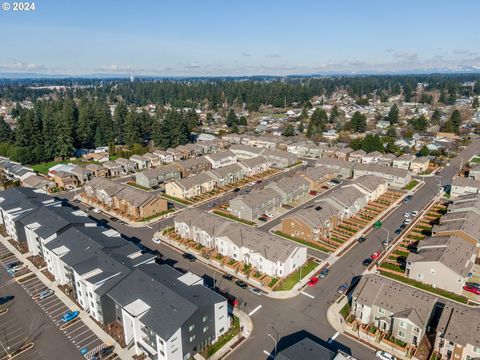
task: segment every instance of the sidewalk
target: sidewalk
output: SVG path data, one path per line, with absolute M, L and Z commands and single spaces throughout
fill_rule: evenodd
M 3 245 L 7 247 L 9 251 L 13 253 L 17 258 L 25 264 L 32 273 L 36 275 L 41 282 L 50 289 L 54 291 L 55 295 L 70 309 L 74 309 L 79 311 L 79 317 L 95 334 L 103 342 L 108 345 L 115 345 L 115 351 L 121 359 L 131 359 L 134 354 L 129 352 L 126 348 L 122 349 L 119 344 L 115 342 L 113 338 L 109 335 L 93 320 L 90 317 L 85 311 L 80 308 L 57 287 L 57 281 L 52 282 L 26 258 L 31 254 L 29 253 L 21 254 L 15 247 L 11 245 L 7 238 L 0 236 Z

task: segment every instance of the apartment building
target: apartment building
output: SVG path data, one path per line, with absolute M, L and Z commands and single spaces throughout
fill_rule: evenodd
M 197 175 L 205 171 L 211 170 L 212 166 L 210 161 L 209 161 L 204 157 L 195 157 L 189 159 L 178 161 L 177 166 L 179 167 L 182 177 L 183 178 Z
M 195 176 L 188 177 L 180 179 L 175 179 L 166 183 L 165 188 L 166 194 L 180 199 L 190 199 L 208 192 L 214 190 L 217 184 L 217 178 L 211 171 L 207 171 L 199 174 Z
M 135 183 L 146 188 L 151 188 L 159 186 L 161 184 L 174 179 L 181 179 L 181 173 L 177 166 L 173 165 L 167 165 L 145 170 L 146 171 L 135 173 Z
M 211 164 L 212 169 L 220 168 L 226 166 L 234 164 L 237 162 L 237 155 L 231 151 L 227 150 L 229 151 L 224 151 L 220 152 L 212 153 L 205 156 L 205 159 L 208 160 Z
M 244 194 L 237 196 L 229 201 L 229 211 L 235 216 L 239 218 L 254 221 L 264 214 L 270 214 L 282 204 L 282 195 L 272 188 L 266 188 L 259 190 L 254 190 L 248 194 Z

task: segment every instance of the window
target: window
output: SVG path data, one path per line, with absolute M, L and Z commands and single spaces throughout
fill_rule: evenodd
M 177 337 L 173 338 L 171 341 L 172 343 L 176 341 L 177 339 Z
M 189 340 L 191 342 L 193 342 L 194 341 L 196 336 L 194 335 L 192 335 Z
M 208 326 L 205 326 L 202 331 L 203 331 L 204 334 L 208 329 Z
M 206 314 L 205 317 L 204 315 L 202 321 L 205 322 L 207 321 L 208 317 Z
M 224 317 L 224 315 L 223 315 L 219 317 L 219 320 L 222 320 Z
M 408 328 L 407 327 L 407 323 L 403 321 L 400 321 L 399 326 L 404 329 Z
M 401 338 L 405 338 L 406 335 L 404 331 L 400 330 L 398 332 L 398 337 Z
M 380 308 L 378 308 L 378 313 L 380 314 L 384 314 L 385 313 L 384 309 Z
M 479 354 L 480 354 L 480 347 L 477 347 L 473 346 L 473 352 Z
M 223 303 L 219 308 L 219 310 L 223 309 L 224 307 Z
M 175 348 L 172 350 L 172 354 L 176 352 L 178 349 L 179 348 Z
M 195 327 L 195 325 L 193 324 L 189 326 L 189 331 L 193 331 L 193 330 Z
M 424 275 L 420 273 L 417 273 L 417 278 L 421 280 L 424 278 Z
M 457 279 L 458 284 L 459 283 L 463 283 L 463 278 L 459 277 Z

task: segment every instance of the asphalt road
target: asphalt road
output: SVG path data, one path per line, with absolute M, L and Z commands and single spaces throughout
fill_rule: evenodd
M 134 228 L 113 222 L 110 225 L 134 241 L 141 241 L 144 246 L 160 251 L 164 256 L 165 262 L 175 267 L 189 270 L 205 278 L 206 283 L 211 285 L 214 277 L 218 287 L 235 295 L 241 301 L 241 309 L 250 314 L 254 324 L 253 332 L 246 342 L 229 357 L 236 360 L 251 359 L 266 359 L 271 357 L 265 354 L 274 353 L 275 343 L 272 337 L 278 340 L 278 351 L 307 336 L 326 344 L 329 338 L 335 335 L 335 331 L 329 324 L 326 317 L 327 309 L 338 297 L 336 290 L 342 283 L 351 283 L 352 279 L 365 271 L 362 261 L 375 251 L 383 249 L 381 242 L 388 236 L 384 228 L 390 232 L 390 240 L 394 240 L 394 231 L 403 223 L 403 213 L 407 211 L 422 210 L 438 193 L 440 185 L 448 185 L 463 163 L 474 154 L 480 153 L 480 140 L 475 140 L 454 159 L 436 176 L 423 178 L 426 184 L 418 190 L 409 204 L 400 204 L 383 222 L 382 229 L 372 230 L 366 235 L 367 239 L 364 243 L 355 245 L 332 266 L 329 275 L 312 288 L 307 288 L 295 298 L 284 300 L 275 300 L 255 295 L 221 278 L 220 273 L 198 261 L 191 263 L 182 258 L 181 254 L 165 245 L 154 244 L 151 240 L 156 231 L 173 224 L 173 219 L 166 219 L 146 228 Z M 359 359 L 375 359 L 374 351 L 342 335 L 337 335 L 336 339 L 327 344 L 332 349 L 341 349 Z M 216 199 L 204 204 L 199 207 L 206 210 L 210 203 L 220 201 Z M 227 194 L 221 198 L 225 201 L 236 194 Z M 99 219 L 107 219 L 104 215 L 90 214 Z

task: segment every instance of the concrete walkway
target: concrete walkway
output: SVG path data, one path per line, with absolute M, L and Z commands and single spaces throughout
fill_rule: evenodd
M 131 359 L 134 353 L 121 348 L 119 344 L 98 325 L 95 321 L 91 319 L 87 312 L 86 312 L 80 308 L 57 287 L 58 283 L 57 281 L 52 282 L 26 258 L 32 254 L 30 253 L 21 254 L 15 247 L 11 245 L 7 238 L 0 236 L 0 240 L 7 248 L 11 252 L 34 274 L 38 277 L 38 278 L 45 286 L 54 291 L 55 295 L 70 309 L 75 310 L 79 310 L 79 317 L 94 333 L 97 337 L 107 345 L 115 345 L 115 351 L 121 359 Z

